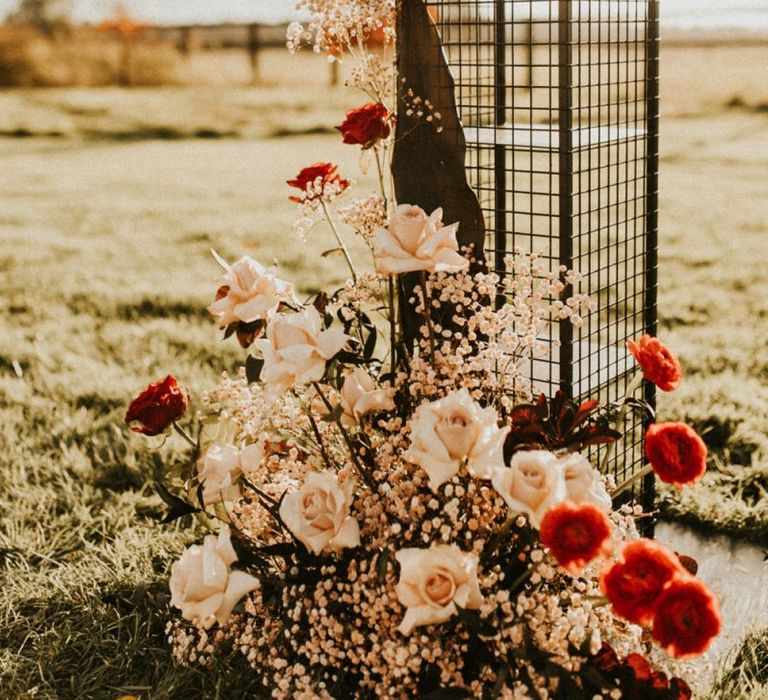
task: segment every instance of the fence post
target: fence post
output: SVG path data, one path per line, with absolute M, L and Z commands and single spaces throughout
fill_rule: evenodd
M 177 48 L 180 54 L 186 56 L 191 53 L 192 43 L 192 26 L 183 26 L 179 28 L 179 38 Z
M 248 40 L 247 45 L 252 73 L 252 82 L 257 83 L 260 77 L 259 72 L 259 52 L 261 47 L 260 38 L 260 26 L 256 23 L 248 24 Z
M 330 86 L 335 87 L 339 85 L 340 79 L 340 66 L 339 61 L 333 60 L 330 64 Z

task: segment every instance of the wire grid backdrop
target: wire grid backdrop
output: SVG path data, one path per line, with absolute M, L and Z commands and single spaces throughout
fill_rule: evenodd
M 552 348 L 551 358 L 534 360 L 530 369 L 535 389 L 551 395 L 562 386 L 573 396 L 596 398 L 604 402 L 619 401 L 625 394 L 633 365 L 625 341 L 656 331 L 658 143 L 658 0 L 429 0 L 439 27 L 443 49 L 456 84 L 456 97 L 466 136 L 468 176 L 479 197 L 488 225 L 487 252 L 490 264 L 502 275 L 506 274 L 504 258 L 516 248 L 539 253 L 552 266 L 564 265 L 585 275 L 581 287 L 599 306 L 579 329 L 567 322 L 553 323 L 545 340 Z M 634 415 L 626 425 L 626 435 L 609 466 L 619 484 L 643 467 L 643 420 Z M 642 484 L 641 496 L 648 510 L 653 504 L 653 476 Z M 654 404 L 654 388 L 646 382 L 643 398 Z

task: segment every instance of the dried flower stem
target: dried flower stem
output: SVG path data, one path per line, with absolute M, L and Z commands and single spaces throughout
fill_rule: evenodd
M 305 413 L 308 418 L 321 453 L 322 458 L 328 469 L 332 469 L 333 467 L 321 436 L 316 422 L 310 410 Z
M 611 493 L 611 496 L 614 500 L 616 498 L 629 488 L 637 481 L 654 472 L 650 465 L 647 465 L 624 481 Z

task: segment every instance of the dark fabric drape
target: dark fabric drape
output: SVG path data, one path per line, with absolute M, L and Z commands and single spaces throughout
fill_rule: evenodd
M 398 4 L 397 31 L 398 109 L 392 167 L 397 203 L 418 205 L 428 213 L 439 207 L 443 208 L 443 220 L 447 225 L 459 221 L 458 238 L 460 246 L 473 246 L 473 255 L 479 261 L 473 266 L 475 271 L 485 269 L 484 253 L 485 223 L 477 197 L 467 182 L 465 167 L 466 142 L 456 105 L 454 81 L 444 55 L 440 36 L 423 0 L 400 0 Z M 441 118 L 429 123 L 423 117 L 406 113 L 413 99 L 408 93 L 409 89 L 422 100 L 429 100 Z M 411 345 L 422 320 L 405 304 L 404 320 L 406 341 Z M 418 280 L 417 272 L 401 276 L 401 301 L 408 298 Z

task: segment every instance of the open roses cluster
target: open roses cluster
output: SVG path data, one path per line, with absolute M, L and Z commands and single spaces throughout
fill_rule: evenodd
M 395 107 L 371 59 L 355 81 L 364 85 L 369 101 L 348 113 L 338 128 L 345 143 L 360 148 L 363 164 L 375 161 L 381 190 L 338 208 L 337 200 L 348 197 L 353 183 L 330 161 L 308 166 L 289 182 L 304 228 L 325 226 L 350 275 L 344 287 L 301 300 L 292 284 L 248 255 L 231 264 L 216 256 L 224 271 L 208 309 L 216 324 L 248 351 L 241 374 L 223 377 L 190 417 L 190 398 L 173 376 L 146 388 L 129 407 L 126 417 L 137 432 L 159 437 L 173 430 L 190 445 L 187 463 L 170 469 L 158 491 L 169 509 L 162 520 L 191 522 L 208 534 L 183 552 L 170 573 L 171 605 L 178 612 L 167 626 L 168 640 L 179 663 L 205 663 L 236 650 L 275 698 L 584 698 L 607 697 L 690 698 L 690 689 L 671 661 L 704 653 L 721 626 L 717 600 L 674 552 L 638 534 L 634 520 L 642 511 L 621 498 L 633 483 L 616 484 L 606 466 L 628 410 L 643 410 L 631 397 L 643 379 L 671 392 L 682 381 L 679 361 L 658 339 L 643 336 L 628 346 L 640 369 L 620 406 L 607 407 L 564 394 L 535 397 L 526 368 L 548 348 L 539 339 L 550 322 L 581 324 L 594 307 L 572 270 L 548 270 L 539 257 L 518 251 L 506 261 L 509 278 L 470 268 L 470 252 L 459 245 L 460 224 L 395 198 L 385 175 L 391 154 Z M 707 448 L 689 425 L 650 422 L 645 442 L 650 471 L 678 488 L 702 478 Z M 304 7 L 322 20 L 313 28 L 319 47 L 332 53 L 360 48 L 373 31 L 390 29 L 394 3 L 362 3 L 373 20 L 350 25 L 362 16 L 344 0 L 311 1 Z M 360 237 L 371 257 L 364 267 L 352 257 L 347 235 Z M 421 324 L 415 335 L 406 328 L 408 317 Z M 499 309 L 487 301 L 505 298 Z
M 182 614 L 168 629 L 178 661 L 204 660 L 233 645 L 241 651 L 275 697 L 335 697 L 342 692 L 358 697 L 415 697 L 437 692 L 479 697 L 495 686 L 502 697 L 536 698 L 547 687 L 557 697 L 617 696 L 641 686 L 649 697 L 691 697 L 687 683 L 669 672 L 657 649 L 682 660 L 704 652 L 721 626 L 716 598 L 665 546 L 637 536 L 631 507 L 614 508 L 611 480 L 587 457 L 586 444 L 612 443 L 617 435 L 595 401 L 575 403 L 562 395 L 532 403 L 529 387 L 501 401 L 493 334 L 468 348 L 466 338 L 443 335 L 438 315 L 443 288 L 495 328 L 492 317 L 469 292 L 478 281 L 459 267 L 430 275 L 435 317 L 424 321 L 422 341 L 392 364 L 390 339 L 378 333 L 365 306 L 340 294 L 297 302 L 288 283 L 259 285 L 239 267 L 241 298 L 210 308 L 214 317 L 255 297 L 265 330 L 239 379 L 226 379 L 208 398 L 197 439 L 181 426 L 189 401 L 173 376 L 148 388 L 129 412 L 129 420 L 147 420 L 154 435 L 174 427 L 192 443 L 190 463 L 179 484 L 188 500 L 176 497 L 167 519 L 191 514 L 207 526 L 223 519 L 219 531 L 185 551 L 170 573 L 171 603 Z M 697 478 L 704 458 L 697 435 L 681 424 L 652 423 L 646 440 L 652 468 L 680 485 Z M 627 657 L 607 671 L 606 639 Z M 245 269 L 267 275 L 266 269 L 247 261 Z M 430 344 L 427 323 L 443 342 Z M 380 273 L 384 282 L 398 281 L 398 274 Z

